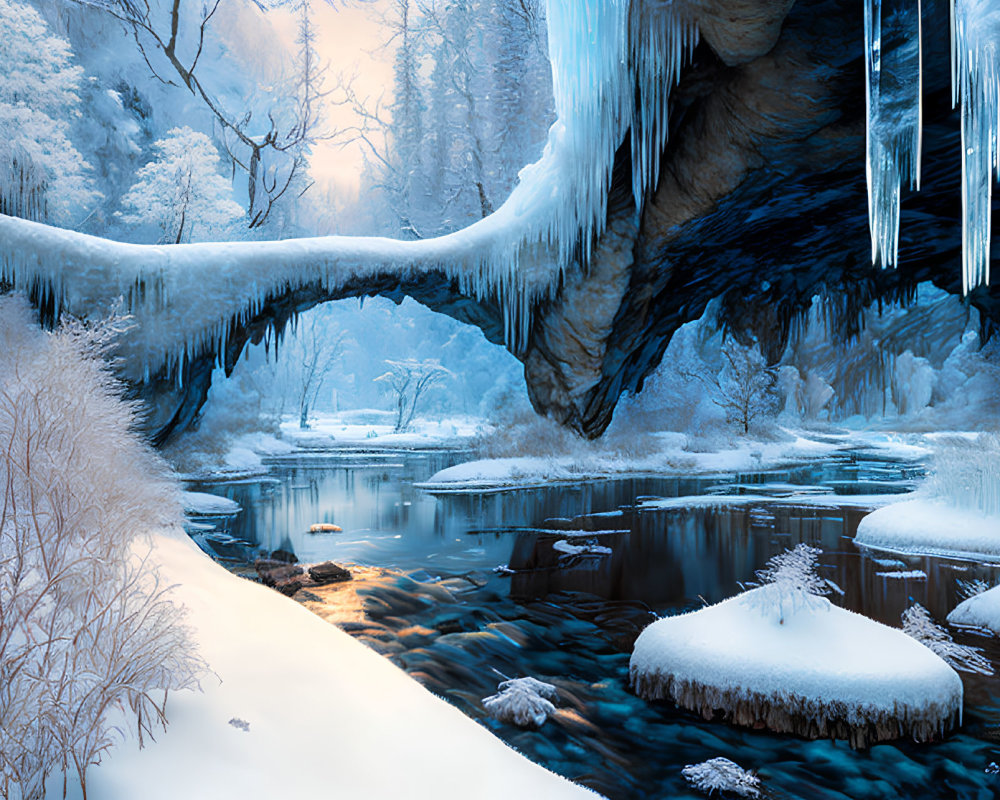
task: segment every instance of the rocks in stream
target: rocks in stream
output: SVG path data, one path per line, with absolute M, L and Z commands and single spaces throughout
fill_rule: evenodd
M 332 583 L 351 580 L 351 572 L 330 561 L 324 562 L 308 567 L 308 576 L 303 566 L 289 563 L 271 558 L 259 558 L 253 563 L 261 582 L 265 585 L 275 589 L 288 596 L 294 596 L 299 590 L 317 587 Z

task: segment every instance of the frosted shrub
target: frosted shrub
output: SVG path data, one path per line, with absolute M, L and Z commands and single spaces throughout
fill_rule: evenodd
M 177 492 L 160 461 L 129 431 L 135 412 L 116 398 L 116 388 L 95 353 L 104 334 L 91 335 L 79 327 L 48 335 L 33 325 L 27 304 L 17 297 L 0 298 L 0 797 L 25 800 L 43 797 L 46 777 L 56 770 L 76 772 L 86 798 L 86 771 L 112 743 L 112 715 L 125 714 L 141 739 L 165 720 L 166 690 L 194 686 L 202 665 L 193 654 L 178 610 L 143 557 L 142 536 L 153 530 L 179 526 L 182 517 Z
M 924 645 L 936 654 L 956 670 L 987 675 L 993 674 L 993 669 L 989 660 L 983 656 L 981 649 L 956 643 L 950 635 L 932 619 L 929 613 L 922 605 L 916 603 L 902 613 L 902 628 L 904 632 Z
M 835 585 L 819 576 L 816 571 L 818 557 L 822 553 L 820 549 L 801 543 L 794 548 L 778 554 L 771 558 L 764 569 L 757 571 L 756 575 L 763 590 L 748 596 L 766 616 L 775 616 L 782 625 L 785 618 L 801 609 L 822 608 L 827 602 L 825 598 Z
M 540 727 L 556 709 L 552 702 L 558 698 L 558 692 L 554 686 L 530 677 L 506 680 L 498 685 L 498 693 L 482 700 L 484 707 L 490 716 L 503 722 L 512 723 L 521 727 Z
M 993 433 L 984 433 L 971 440 L 961 437 L 952 437 L 941 441 L 937 446 L 933 461 L 932 473 L 927 488 L 934 495 L 959 508 L 977 511 L 985 514 L 1000 515 L 1000 435 Z
M 745 770 L 731 760 L 721 757 L 717 757 L 698 764 L 685 766 L 682 771 L 682 775 L 695 788 L 710 796 L 716 792 L 733 794 L 743 797 L 756 798 L 761 796 L 761 786 L 759 778 L 752 772 Z

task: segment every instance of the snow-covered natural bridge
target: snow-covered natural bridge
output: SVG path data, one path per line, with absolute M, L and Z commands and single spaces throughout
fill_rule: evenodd
M 604 431 L 620 393 L 636 389 L 659 360 L 672 333 L 718 297 L 721 320 L 738 336 L 756 336 L 773 358 L 780 353 L 793 320 L 820 293 L 836 299 L 845 333 L 860 310 L 875 300 L 904 298 L 925 279 L 970 299 L 990 325 L 1000 322 L 1000 289 L 989 286 L 991 189 L 1000 156 L 997 139 L 999 11 L 987 0 L 956 0 L 955 71 L 961 111 L 953 109 L 949 13 L 946 0 L 898 0 L 898 13 L 866 0 L 744 0 L 551 0 L 548 5 L 549 44 L 557 115 L 541 161 L 526 168 L 508 201 L 489 217 L 456 234 L 422 241 L 335 237 L 269 242 L 159 246 L 125 245 L 0 216 L 3 281 L 28 290 L 50 316 L 64 309 L 81 316 L 101 315 L 122 295 L 139 323 L 124 342 L 124 374 L 151 404 L 150 426 L 158 438 L 189 421 L 205 398 L 214 362 L 232 367 L 245 345 L 279 330 L 291 316 L 323 301 L 366 294 L 405 295 L 482 328 L 489 338 L 504 342 L 523 362 L 535 407 L 590 436 Z M 922 151 L 922 186 L 899 205 L 901 184 L 918 175 Z M 866 189 L 866 130 L 870 192 Z

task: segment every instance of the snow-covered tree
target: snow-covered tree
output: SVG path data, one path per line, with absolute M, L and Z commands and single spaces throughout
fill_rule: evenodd
M 179 243 L 217 236 L 226 226 L 242 216 L 243 210 L 233 199 L 232 186 L 220 175 L 220 156 L 208 136 L 186 127 L 170 129 L 166 137 L 153 144 L 158 157 L 144 166 L 136 173 L 136 182 L 122 198 L 122 205 L 128 211 L 121 216 L 125 222 L 133 224 L 155 223 L 161 230 L 161 242 Z
M 418 404 L 428 389 L 444 381 L 452 373 L 435 360 L 423 360 L 410 359 L 403 361 L 386 360 L 389 370 L 375 379 L 386 387 L 386 391 L 393 396 L 396 409 L 395 431 L 401 431 L 407 428 L 414 418 Z
M 299 428 L 309 428 L 308 419 L 310 410 L 315 408 L 318 396 L 344 349 L 344 335 L 343 331 L 331 332 L 321 314 L 311 313 L 298 322 L 292 335 L 278 355 L 284 368 L 279 370 L 279 375 L 287 375 L 287 381 L 279 377 L 283 384 L 294 387 L 299 423 Z
M 775 411 L 776 399 L 775 388 L 776 378 L 774 370 L 769 367 L 757 343 L 750 347 L 744 346 L 730 339 L 724 346 L 722 352 L 724 363 L 722 371 L 711 379 L 716 394 L 714 402 L 724 410 L 728 421 L 733 424 L 745 435 L 749 433 L 751 425 L 758 419 Z
M 717 792 L 721 795 L 729 793 L 743 797 L 756 798 L 761 797 L 761 784 L 759 778 L 751 771 L 747 771 L 732 761 L 723 757 L 717 757 L 698 764 L 684 766 L 681 773 L 692 786 L 710 796 Z
M 822 607 L 826 603 L 825 596 L 838 589 L 832 582 L 821 577 L 817 572 L 817 560 L 823 551 L 817 548 L 801 543 L 793 548 L 773 556 L 764 568 L 757 571 L 756 576 L 764 591 L 757 591 L 746 595 L 759 605 L 764 615 L 777 617 L 779 624 L 783 624 L 785 618 L 799 610 Z
M 905 633 L 923 644 L 940 657 L 956 670 L 987 675 L 992 675 L 994 671 L 991 662 L 982 654 L 982 649 L 956 643 L 951 635 L 935 622 L 928 611 L 920 603 L 915 603 L 902 613 L 902 628 Z
M 0 122 L 0 213 L 68 225 L 78 213 L 100 197 L 90 184 L 88 165 L 70 139 L 71 121 L 79 115 L 82 69 L 72 64 L 72 52 L 67 41 L 51 34 L 45 22 L 34 8 L 17 0 L 0 0 Z

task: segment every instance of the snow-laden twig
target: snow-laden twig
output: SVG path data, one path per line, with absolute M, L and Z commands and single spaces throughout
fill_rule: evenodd
M 756 572 L 760 585 L 767 590 L 748 595 L 766 616 L 776 615 L 780 624 L 788 616 L 801 609 L 819 608 L 828 602 L 825 597 L 835 589 L 840 590 L 833 582 L 825 579 L 817 574 L 817 560 L 822 551 L 816 548 L 802 543 L 771 558 L 764 569 Z
M 757 798 L 761 796 L 761 786 L 759 778 L 751 771 L 747 771 L 732 761 L 723 757 L 717 757 L 700 763 L 686 766 L 682 769 L 682 774 L 692 786 L 710 796 L 717 792 L 721 793 L 731 793 L 742 797 Z
M 556 710 L 553 703 L 558 697 L 558 692 L 555 686 L 530 677 L 524 677 L 501 682 L 498 687 L 498 693 L 483 699 L 484 708 L 490 716 L 503 722 L 512 723 L 521 727 L 540 727 Z
M 922 605 L 916 603 L 902 613 L 903 631 L 926 646 L 956 670 L 987 675 L 991 675 L 994 671 L 991 663 L 982 653 L 982 649 L 956 643 L 948 633 L 932 619 L 929 613 Z

